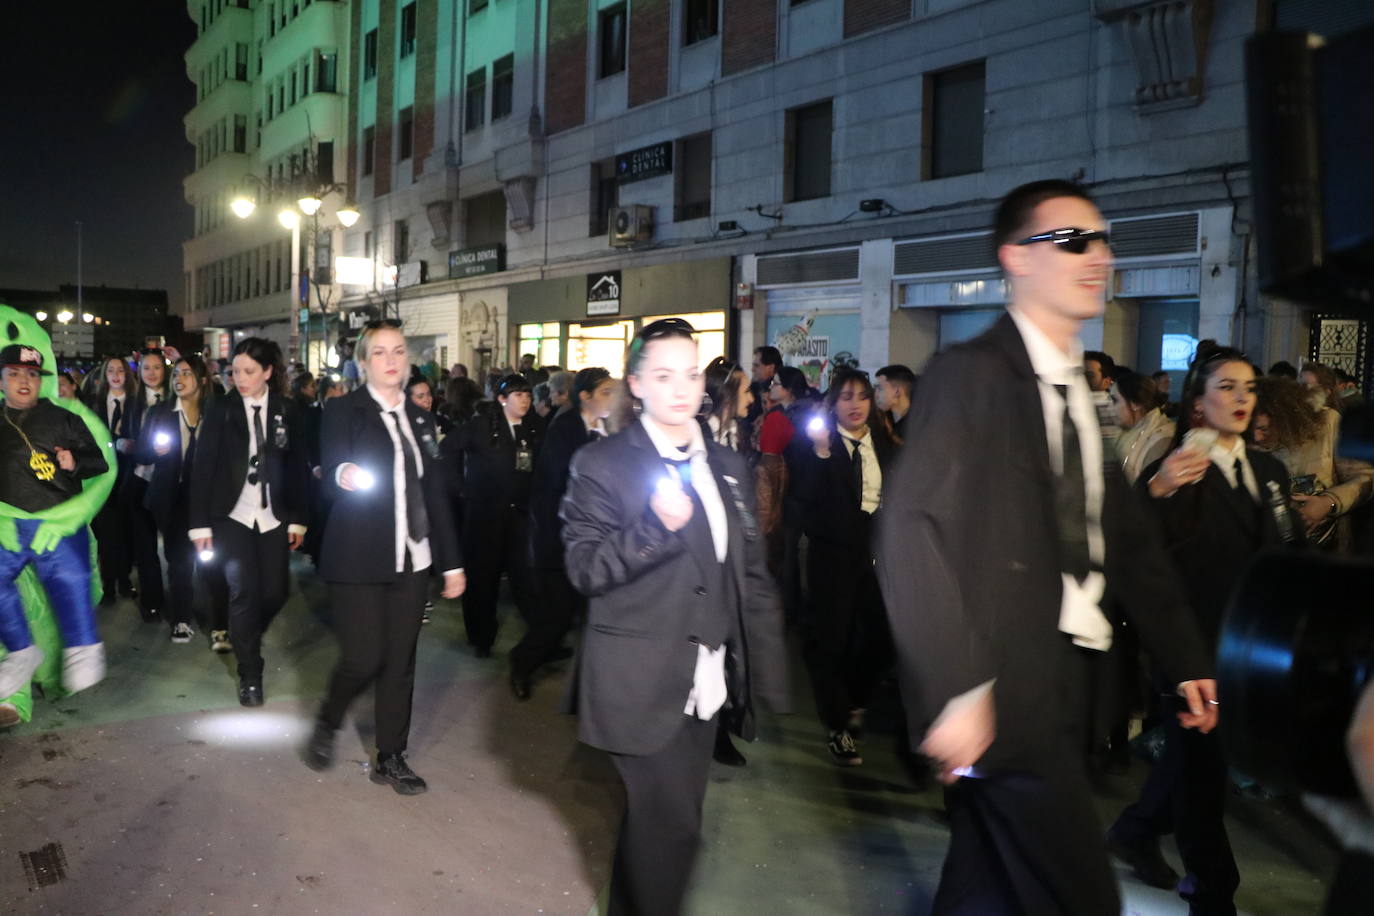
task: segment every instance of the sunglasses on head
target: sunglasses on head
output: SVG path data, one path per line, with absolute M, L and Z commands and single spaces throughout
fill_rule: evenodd
M 1085 253 L 1090 243 L 1099 239 L 1106 245 L 1110 245 L 1109 233 L 1104 230 L 1085 230 L 1067 227 L 1029 236 L 1016 242 L 1017 245 L 1025 245 L 1043 242 L 1051 242 L 1060 250 L 1077 255 Z
M 373 331 L 384 328 L 389 329 L 400 329 L 402 325 L 398 319 L 376 319 L 365 322 L 364 329 L 369 331 Z

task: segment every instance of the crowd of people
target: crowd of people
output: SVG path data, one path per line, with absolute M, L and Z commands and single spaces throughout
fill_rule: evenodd
M 334 764 L 336 735 L 355 697 L 374 688 L 378 759 L 370 778 L 409 795 L 427 789 L 406 759 L 417 641 L 438 596 L 461 599 L 466 640 L 476 658 L 491 658 L 499 637 L 498 596 L 504 576 L 525 629 L 507 657 L 513 697 L 529 700 L 546 665 L 573 658 L 564 699 L 582 741 L 609 753 L 626 787 L 627 806 L 615 855 L 611 913 L 678 913 L 696 855 L 709 764 L 748 765 L 730 737 L 753 738 L 756 704 L 787 712 L 792 694 L 783 634 L 794 631 L 816 705 L 816 750 L 841 767 L 861 766 L 867 712 L 886 678 L 900 682 L 905 734 L 944 782 L 953 838 L 936 899 L 936 912 L 1117 913 L 1108 847 L 1148 883 L 1180 890 L 1195 914 L 1231 914 L 1239 876 L 1222 820 L 1229 771 L 1217 734 L 1215 651 L 1228 593 L 1261 550 L 1356 550 L 1358 515 L 1374 493 L 1374 467 L 1339 456 L 1340 414 L 1360 399 L 1352 380 L 1316 363 L 1261 371 L 1240 351 L 1203 340 L 1173 402 L 1167 372 L 1142 375 L 1078 343 L 1080 323 L 1100 315 L 1111 258 L 1104 218 L 1079 186 L 1051 180 L 1013 190 L 998 209 L 994 240 L 1013 295 L 1007 314 L 983 336 L 936 356 L 920 378 L 906 365 L 833 371 L 822 393 L 773 346 L 758 347 L 748 368 L 721 357 L 701 367 L 694 328 L 681 318 L 650 322 L 635 336 L 623 367 L 535 368 L 533 356 L 478 383 L 461 367 L 416 366 L 397 322 L 370 322 L 357 337 L 344 379 L 288 370 L 275 342 L 248 337 L 220 362 L 161 348 L 106 360 L 84 380 L 62 374 L 60 399 L 80 397 L 110 431 L 118 480 L 93 523 L 105 600 L 134 599 L 146 621 L 164 621 L 173 643 L 192 643 L 200 626 L 212 651 L 236 655 L 239 703 L 258 707 L 265 699 L 263 636 L 288 597 L 291 551 L 307 552 L 328 589 L 329 617 L 342 648 L 302 757 L 315 770 Z M 1162 749 L 1138 800 L 1102 831 L 1086 783 L 1086 765 L 1122 766 L 1135 719 L 1162 733 Z M 30 460 L 20 436 L 44 422 L 34 397 L 42 360 L 5 348 L 5 460 Z M 67 490 L 97 470 L 98 455 L 72 424 L 55 455 Z M 1181 880 L 1159 853 L 1164 834 L 1174 833 L 1187 875 Z M 8 483 L 4 502 L 25 502 Z

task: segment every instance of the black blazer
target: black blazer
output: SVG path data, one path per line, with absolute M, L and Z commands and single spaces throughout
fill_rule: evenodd
M 249 451 L 251 436 L 242 398 L 237 389 L 208 403 L 202 418 L 195 465 L 192 469 L 188 528 L 210 528 L 213 522 L 228 517 L 235 507 L 249 472 Z M 308 518 L 307 482 L 309 470 L 301 420 L 292 401 L 271 391 L 263 418 L 265 441 L 259 467 L 269 486 L 270 507 L 275 517 L 284 524 L 306 525 Z
M 515 471 L 517 444 L 499 404 L 494 404 L 490 410 L 479 412 L 454 435 L 460 439 L 454 446 L 465 453 L 464 484 L 465 510 L 464 529 L 478 536 L 492 520 L 513 509 L 522 513 L 528 512 L 533 473 Z M 532 410 L 517 427 L 517 435 L 533 453 L 536 461 L 542 440 L 540 423 Z
M 840 433 L 832 430 L 830 437 L 830 457 L 824 460 L 816 456 L 811 439 L 802 431 L 789 446 L 794 453 L 789 464 L 789 486 L 800 509 L 803 531 L 810 539 L 858 546 L 866 544 L 870 521 L 860 507 L 860 495 L 854 485 L 852 456 Z M 874 449 L 883 478 L 884 491 L 894 451 L 893 442 L 886 436 L 871 429 L 862 447 Z
M 1052 472 L 1037 381 L 1019 331 L 1006 314 L 988 332 L 931 360 L 907 423 L 908 444 L 899 450 L 885 481 L 884 507 L 877 524 L 878 571 L 900 663 L 901 683 L 913 742 L 917 742 L 949 699 L 996 677 L 997 736 L 979 766 L 1013 770 L 1029 761 L 1057 761 L 1067 751 L 1055 660 L 1071 658 L 1058 625 L 1062 588 Z M 1143 502 L 1105 456 L 1103 527 L 1105 539 L 1106 608 L 1115 600 L 1172 682 L 1213 676 L 1213 663 Z
M 562 509 L 568 577 L 589 600 L 588 619 L 563 708 L 577 714 L 580 740 L 613 753 L 644 755 L 664 747 L 679 726 L 693 681 L 698 650 L 692 626 L 702 602 L 728 603 L 739 639 L 729 644 L 727 666 L 730 700 L 721 714 L 728 727 L 749 740 L 753 738 L 753 701 L 756 695 L 777 711 L 787 711 L 788 699 L 781 607 L 765 562 L 763 540 L 753 516 L 752 476 L 741 456 L 712 442 L 707 443 L 708 459 L 725 506 L 729 529 L 726 564 L 732 576 L 722 578 L 708 535 L 703 545 L 683 531 L 670 534 L 648 507 L 655 482 L 664 475 L 664 462 L 639 423 L 614 436 L 577 451 Z M 733 585 L 719 594 L 721 580 Z
M 1220 469 L 1211 464 L 1200 482 L 1182 488 L 1169 498 L 1148 500 L 1160 524 L 1166 548 L 1181 576 L 1188 599 L 1211 652 L 1215 653 L 1222 617 L 1234 587 L 1260 552 L 1288 545 L 1300 548 L 1306 541 L 1301 520 L 1294 517 L 1287 508 L 1291 480 L 1281 461 L 1266 453 L 1247 448 L 1246 456 L 1256 477 L 1261 498 L 1257 503 L 1245 488 L 1233 489 Z M 1162 463 L 1162 458 L 1143 470 L 1136 487 L 1145 494 L 1149 481 Z
M 177 521 L 175 511 L 178 502 L 187 497 L 190 489 L 190 480 L 182 482 L 183 457 L 181 447 L 183 427 L 179 414 L 174 410 L 175 400 L 168 399 L 149 409 L 143 418 L 133 454 L 134 464 L 153 466 L 153 474 L 143 497 L 143 505 L 153 516 L 158 528 L 166 534 Z M 170 451 L 165 455 L 158 456 L 154 447 L 154 438 L 160 431 L 170 435 Z M 182 531 L 175 534 L 184 537 L 186 532 Z
M 567 487 L 574 453 L 582 447 L 596 440 L 600 435 L 588 431 L 579 410 L 571 409 L 554 418 L 547 428 L 535 467 L 530 499 L 531 528 L 530 532 L 532 564 L 535 568 L 560 569 L 564 567 L 564 547 L 561 536 L 563 524 L 559 512 Z

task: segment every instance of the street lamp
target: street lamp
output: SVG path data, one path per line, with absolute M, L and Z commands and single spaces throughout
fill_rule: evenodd
M 280 210 L 276 217 L 283 228 L 294 231 L 299 230 L 300 220 L 298 213 L 294 210 L 287 208 Z
M 41 310 L 34 313 L 37 320 L 41 322 L 47 320 L 49 316 L 47 312 Z
M 337 217 L 344 228 L 350 228 L 357 223 L 361 215 L 356 206 L 352 203 L 348 203 L 336 213 Z
M 70 310 L 64 309 L 56 315 L 57 320 L 64 324 L 69 323 L 75 316 Z
M 245 196 L 238 196 L 231 202 L 230 206 L 233 213 L 240 219 L 247 219 L 256 210 L 256 202 Z
M 308 194 L 297 200 L 297 205 L 301 211 L 308 216 L 314 216 L 318 212 L 322 205 L 322 200 L 312 194 Z

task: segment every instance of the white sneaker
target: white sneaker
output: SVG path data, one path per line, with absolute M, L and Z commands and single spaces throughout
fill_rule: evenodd
M 105 655 L 103 643 L 65 648 L 63 655 L 63 686 L 68 692 L 75 693 L 95 685 L 104 678 L 106 671 Z
M 233 648 L 229 638 L 227 630 L 211 630 L 211 647 L 214 652 L 218 654 L 226 654 L 233 651 Z
M 181 644 L 189 643 L 194 635 L 193 631 L 189 624 L 182 622 L 176 624 L 172 629 L 170 637 L 171 642 Z
M 7 728 L 19 724 L 22 719 L 15 705 L 7 702 L 0 702 L 0 728 Z
M 43 651 L 36 645 L 32 645 L 10 653 L 0 662 L 0 699 L 7 698 L 28 686 L 34 673 L 44 659 Z

